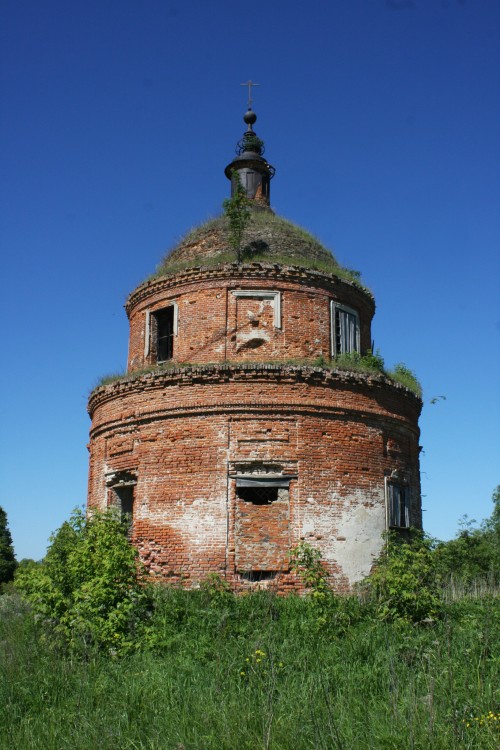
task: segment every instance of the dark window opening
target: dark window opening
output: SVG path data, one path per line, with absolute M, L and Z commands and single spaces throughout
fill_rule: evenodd
M 157 336 L 156 344 L 157 356 L 157 361 L 162 362 L 171 359 L 173 355 L 174 321 L 174 307 L 170 306 L 153 314 L 156 322 Z
M 254 582 L 272 580 L 276 577 L 278 571 L 264 570 L 255 570 L 251 571 L 240 571 L 240 577 L 245 580 L 250 582 Z
M 278 487 L 238 487 L 237 490 L 238 497 L 244 501 L 257 505 L 269 505 L 278 499 Z
M 410 494 L 408 485 L 397 484 L 391 482 L 387 484 L 388 493 L 389 515 L 389 526 L 392 528 L 409 528 Z
M 131 533 L 133 521 L 134 499 L 134 485 L 125 485 L 123 486 L 118 486 L 113 488 L 116 497 L 119 510 L 122 518 L 126 520 L 128 524 L 128 533 Z

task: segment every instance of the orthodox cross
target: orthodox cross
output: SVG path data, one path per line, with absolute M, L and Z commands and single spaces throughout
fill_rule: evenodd
M 253 83 L 250 79 L 246 83 L 242 83 L 239 85 L 244 86 L 248 86 L 248 108 L 251 109 L 252 99 L 252 87 L 255 86 L 259 86 L 261 85 L 257 83 Z

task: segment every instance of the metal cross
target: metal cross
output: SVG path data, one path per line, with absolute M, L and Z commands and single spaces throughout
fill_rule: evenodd
M 250 79 L 246 83 L 242 83 L 239 85 L 244 86 L 248 86 L 248 106 L 249 110 L 251 108 L 252 100 L 252 92 L 251 90 L 253 86 L 259 86 L 261 85 L 257 83 L 253 83 Z

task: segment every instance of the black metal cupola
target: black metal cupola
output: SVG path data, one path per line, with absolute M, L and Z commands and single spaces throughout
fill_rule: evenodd
M 257 118 L 250 105 L 243 118 L 247 126 L 247 130 L 237 145 L 236 150 L 237 155 L 225 169 L 225 175 L 231 182 L 231 196 L 233 196 L 239 181 L 245 190 L 248 198 L 263 206 L 270 206 L 270 181 L 275 173 L 274 167 L 269 164 L 263 155 L 265 150 L 263 141 L 254 133 L 253 126 Z

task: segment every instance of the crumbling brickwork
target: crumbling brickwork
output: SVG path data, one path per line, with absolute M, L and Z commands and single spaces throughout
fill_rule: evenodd
M 236 589 L 271 582 L 282 591 L 298 583 L 288 570 L 287 550 L 302 538 L 319 548 L 338 590 L 345 590 L 368 573 L 381 545 L 387 517 L 385 481 L 397 473 L 411 488 L 411 525 L 421 526 L 417 420 L 421 403 L 410 391 L 383 378 L 306 366 L 241 364 L 203 365 L 148 373 L 96 389 L 88 402 L 92 421 L 90 447 L 89 506 L 104 508 L 116 501 L 116 488 L 120 481 L 134 483 L 133 540 L 150 572 L 194 586 L 210 572 L 220 572 Z M 248 482 L 263 486 L 264 502 L 243 485 Z
M 359 317 L 361 351 L 366 352 L 371 346 L 371 322 L 374 312 L 374 298 L 360 287 L 331 275 L 300 268 L 285 268 L 270 264 L 254 263 L 249 265 L 191 269 L 170 277 L 156 279 L 141 286 L 129 297 L 126 307 L 130 321 L 129 370 L 141 369 L 155 364 L 153 348 L 148 341 L 152 331 L 151 316 L 170 305 L 176 304 L 176 330 L 174 334 L 172 362 L 180 363 L 207 363 L 240 360 L 277 360 L 329 358 L 332 352 L 331 333 L 331 303 L 336 302 L 356 310 Z
M 257 117 L 250 107 L 243 117 L 247 129 L 237 147 L 237 155 L 225 169 L 233 196 L 243 190 L 252 208 L 240 217 L 243 230 L 237 251 L 228 217 L 217 218 L 190 233 L 161 263 L 157 276 L 138 286 L 125 304 L 130 326 L 127 377 L 93 390 L 88 406 L 91 419 L 88 509 L 115 506 L 130 517 L 130 536 L 151 574 L 195 587 L 210 573 L 220 573 L 235 590 L 272 584 L 279 592 L 301 587 L 289 568 L 288 551 L 303 539 L 319 550 L 336 589 L 343 592 L 368 574 L 383 545 L 383 532 L 388 528 L 421 527 L 418 419 L 422 401 L 409 390 L 380 375 L 334 369 L 354 365 L 372 349 L 371 324 L 375 309 L 374 297 L 358 283 L 356 272 L 344 270 L 316 238 L 270 211 L 270 182 L 276 170 L 263 156 L 263 143 L 252 130 Z

